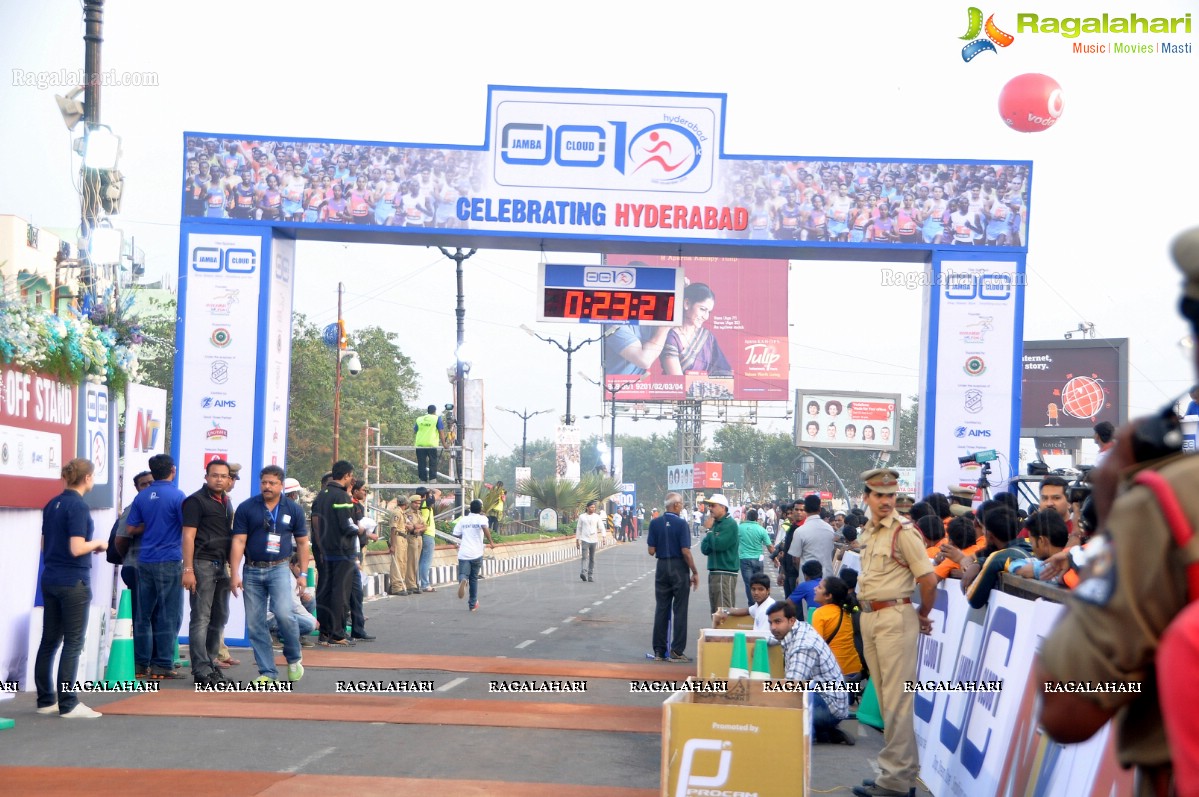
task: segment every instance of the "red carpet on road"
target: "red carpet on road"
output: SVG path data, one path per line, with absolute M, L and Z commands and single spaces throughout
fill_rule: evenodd
M 324 797 L 350 793 L 360 797 L 394 797 L 398 794 L 410 794 L 425 797 L 618 797 L 653 797 L 659 790 L 543 783 L 517 783 L 513 782 L 293 774 L 265 772 L 53 767 L 0 767 L 0 780 L 3 784 L 3 793 L 12 797 L 53 797 L 85 793 L 92 797 L 159 797 L 164 794 L 193 792 L 180 784 L 209 783 L 218 784 L 221 797 Z
M 281 694 L 223 693 L 201 694 L 172 690 L 153 694 L 144 694 L 107 704 L 103 708 L 104 715 L 158 716 L 358 722 L 524 728 L 642 733 L 657 734 L 661 729 L 662 708 L 605 705 L 483 700 L 458 700 L 346 694 Z
M 522 658 L 450 656 L 411 654 L 374 653 L 325 649 L 305 650 L 303 657 L 305 667 L 463 672 L 523 675 L 544 677 L 643 680 L 663 679 L 682 680 L 696 672 L 695 664 L 676 664 L 667 662 L 621 663 Z M 286 660 L 279 656 L 276 662 L 286 665 Z

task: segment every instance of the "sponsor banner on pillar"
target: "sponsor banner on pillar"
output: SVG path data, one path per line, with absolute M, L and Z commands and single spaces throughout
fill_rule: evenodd
M 935 416 L 931 422 L 935 444 L 931 459 L 925 451 L 925 461 L 931 465 L 932 484 L 922 484 L 922 490 L 944 490 L 951 485 L 975 486 L 979 480 L 983 467 L 974 461 L 962 465 L 959 460 L 976 454 L 980 463 L 993 451 L 1006 458 L 989 479 L 996 485 L 1007 475 L 1018 429 L 1013 428 L 1013 407 L 1019 400 L 1016 342 L 1021 334 L 1016 328 L 1017 309 L 1022 290 L 1023 269 L 1014 261 L 942 260 L 938 279 L 930 280 L 930 291 L 939 292 L 936 320 L 936 369 L 932 379 L 926 378 L 926 394 L 931 387 L 935 396 Z
M 948 588 L 943 584 L 936 590 L 934 606 L 930 616 L 933 622 L 932 634 L 919 637 L 917 678 L 921 681 L 953 682 L 959 660 L 958 656 L 969 607 L 966 598 L 955 581 Z M 914 697 L 915 730 L 921 755 L 922 770 L 921 777 L 927 783 L 931 784 L 941 779 L 939 772 L 948 769 L 948 757 L 938 758 L 931 749 L 931 741 L 937 738 L 942 715 L 950 694 L 943 692 L 918 692 Z
M 262 264 L 262 239 L 258 236 L 188 233 L 180 303 L 184 324 L 183 347 L 177 359 L 181 389 L 176 393 L 178 469 L 179 486 L 188 493 L 202 486 L 205 464 L 215 459 L 237 462 L 248 468 L 254 460 L 255 410 L 255 389 L 258 374 L 260 281 Z
M 149 459 L 156 454 L 165 453 L 167 392 L 162 389 L 130 382 L 126 389 L 126 414 L 123 446 L 125 454 L 124 480 L 122 487 L 122 506 L 128 506 L 136 492 L 133 482 L 134 476 L 141 471 L 148 470 Z
M 483 481 L 485 456 L 484 437 L 484 382 L 480 379 L 465 379 L 464 394 L 465 407 L 463 411 L 464 441 L 463 464 L 464 478 L 468 481 Z
M 633 483 L 622 483 L 620 486 L 619 503 L 620 507 L 631 510 L 635 509 L 637 505 L 636 492 L 636 485 Z
M 581 474 L 580 459 L 580 437 L 578 427 L 562 425 L 557 428 L 556 437 L 556 451 L 555 474 L 558 479 L 576 482 L 580 479 Z
M 77 388 L 52 376 L 30 373 L 6 366 L 0 369 L 0 507 L 41 509 L 52 498 L 62 492 L 61 470 L 65 462 L 75 457 L 77 449 L 76 420 Z
M 293 287 L 295 259 L 295 241 L 275 236 L 272 240 L 271 251 L 272 268 L 269 275 L 262 277 L 269 286 L 266 355 L 263 366 L 265 382 L 263 394 L 262 464 L 286 467 L 286 454 L 292 323 Z
M 521 482 L 532 478 L 532 469 L 529 467 L 515 467 L 515 480 L 514 489 L 519 486 Z M 516 495 L 514 506 L 518 508 L 531 507 L 531 497 L 517 492 Z
M 682 464 L 668 467 L 667 478 L 667 490 L 688 490 L 693 489 L 694 477 L 694 465 L 690 464 Z
M 116 427 L 115 408 L 106 385 L 84 382 L 78 389 L 78 405 L 80 412 L 76 450 L 93 463 L 93 489 L 84 495 L 85 502 L 92 508 L 110 508 L 114 506 L 116 473 L 117 469 L 113 460 L 115 453 L 114 443 Z
M 787 300 L 788 290 L 788 262 L 783 260 L 707 257 L 692 257 L 681 261 L 687 284 L 683 291 L 682 325 L 676 328 L 640 327 L 632 323 L 619 325 L 604 341 L 605 382 L 624 401 L 695 399 L 788 401 L 789 364 Z M 677 256 L 606 255 L 605 264 L 613 266 L 643 264 L 655 267 L 678 266 Z M 643 344 L 650 344 L 661 353 L 652 362 L 636 361 Z

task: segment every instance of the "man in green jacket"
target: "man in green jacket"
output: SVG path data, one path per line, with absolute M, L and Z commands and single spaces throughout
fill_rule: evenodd
M 701 541 L 701 552 L 706 556 L 709 574 L 709 597 L 711 613 L 715 613 L 719 607 L 736 607 L 736 583 L 740 565 L 739 552 L 739 531 L 737 522 L 731 517 L 727 498 L 721 494 L 715 494 L 704 501 L 715 522 Z

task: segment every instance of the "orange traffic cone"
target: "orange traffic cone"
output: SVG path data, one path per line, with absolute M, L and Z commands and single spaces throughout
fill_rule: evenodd
M 131 592 L 125 588 L 121 593 L 115 627 L 105 674 L 107 685 L 112 687 L 118 684 L 135 685 L 136 681 L 132 627 Z

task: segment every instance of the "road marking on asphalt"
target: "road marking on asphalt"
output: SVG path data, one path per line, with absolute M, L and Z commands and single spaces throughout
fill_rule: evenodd
M 514 646 L 518 649 L 522 649 L 527 647 L 536 641 L 531 639 L 530 640 L 526 640 Z
M 580 608 L 579 613 L 582 614 L 587 613 L 591 611 L 591 607 Z
M 603 601 L 601 600 L 602 601 L 597 601 L 592 604 L 594 606 L 598 606 L 602 605 Z
M 543 635 L 551 634 L 557 630 L 557 627 L 551 627 L 539 632 Z
M 565 623 L 569 623 L 575 620 L 574 616 L 565 618 L 560 622 Z
M 336 751 L 337 747 L 328 747 L 311 754 L 290 767 L 280 770 L 280 772 L 292 774 L 322 758 Z
M 437 688 L 436 691 L 441 692 L 447 692 L 468 680 L 466 677 L 457 677 Z
M 610 594 L 606 596 L 605 595 L 604 600 L 612 599 L 613 595 L 614 594 Z

